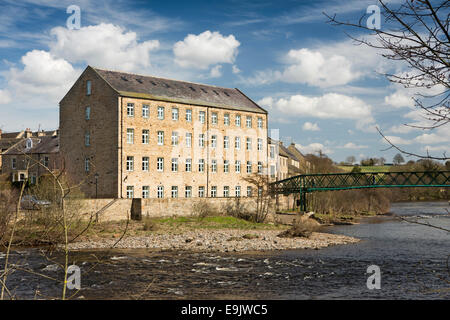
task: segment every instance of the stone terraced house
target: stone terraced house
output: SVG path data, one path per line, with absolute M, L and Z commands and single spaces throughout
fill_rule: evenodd
M 72 184 L 81 184 L 81 189 L 88 198 L 169 198 L 254 196 L 257 191 L 244 178 L 255 173 L 266 173 L 268 160 L 267 143 L 268 113 L 239 90 L 120 72 L 102 70 L 88 66 L 60 102 L 60 148 L 66 164 L 66 171 Z

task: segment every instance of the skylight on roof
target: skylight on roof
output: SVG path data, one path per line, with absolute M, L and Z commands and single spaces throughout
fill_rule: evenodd
M 195 92 L 196 91 L 195 88 L 194 88 L 191 86 L 189 86 L 190 89 Z
M 142 84 L 143 83 L 141 79 L 136 78 L 136 81 Z
M 205 93 L 207 93 L 207 91 L 203 88 L 200 89 Z
M 150 81 L 154 86 L 158 85 L 153 81 L 152 80 Z
M 225 90 L 224 93 L 226 96 L 230 97 L 230 96 Z
M 128 81 L 128 79 L 123 76 L 121 76 L 121 79 L 124 81 Z
M 212 91 L 217 95 L 219 95 L 219 93 L 215 90 Z

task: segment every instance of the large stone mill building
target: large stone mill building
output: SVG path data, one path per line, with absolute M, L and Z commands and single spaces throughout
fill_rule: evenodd
M 88 66 L 60 103 L 60 149 L 65 161 L 67 174 L 73 185 L 79 184 L 86 197 L 111 198 L 165 198 L 250 196 L 258 192 L 244 178 L 251 174 L 266 172 L 268 159 L 267 148 L 267 112 L 237 89 L 232 89 L 120 72 L 102 70 Z

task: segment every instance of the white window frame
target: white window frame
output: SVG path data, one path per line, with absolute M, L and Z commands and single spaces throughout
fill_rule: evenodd
M 185 186 L 185 198 L 191 198 L 192 196 L 192 186 Z
M 187 122 L 191 122 L 192 120 L 192 109 L 186 109 L 186 116 L 185 118 Z
M 179 119 L 179 109 L 175 107 L 172 107 L 172 120 L 174 121 L 178 121 Z
M 126 171 L 130 172 L 134 171 L 134 156 L 127 156 L 126 163 Z
M 185 162 L 185 171 L 188 172 L 192 172 L 192 160 L 191 158 L 187 158 Z
M 241 127 L 241 115 L 237 114 L 235 117 L 235 126 L 237 127 Z
M 126 188 L 127 198 L 130 199 L 134 198 L 134 186 L 127 186 Z
M 171 171 L 174 172 L 178 172 L 178 158 L 172 158 L 171 165 Z
M 237 173 L 241 173 L 241 162 L 240 160 L 236 160 L 235 163 L 235 172 Z
M 199 172 L 203 172 L 205 171 L 204 168 L 205 164 L 204 159 L 199 159 L 198 166 L 198 170 Z
M 204 124 L 205 122 L 205 111 L 199 111 L 199 119 L 200 123 Z
M 161 186 L 161 185 L 157 187 L 157 198 L 164 198 L 164 186 Z
M 212 173 L 216 173 L 217 171 L 217 161 L 216 159 L 212 159 L 211 162 L 211 171 Z
M 91 80 L 87 80 L 86 83 L 86 94 L 87 96 L 91 95 L 92 91 L 92 84 Z
M 171 197 L 174 198 L 178 198 L 178 186 L 172 186 L 171 189 Z
M 149 144 L 149 139 L 150 131 L 147 129 L 143 129 L 142 132 L 142 143 L 145 144 Z
M 192 133 L 188 132 L 187 134 L 186 132 L 186 147 L 191 148 L 192 144 Z
M 127 128 L 127 144 L 134 144 L 134 129 L 132 128 Z
M 229 113 L 225 113 L 224 116 L 224 125 L 229 126 L 230 122 L 230 115 Z
M 205 187 L 203 186 L 199 186 L 198 189 L 198 197 L 205 197 Z
M 90 120 L 91 116 L 90 118 L 91 114 L 91 110 L 90 106 L 86 106 L 85 111 L 85 120 Z
M 134 103 L 127 103 L 127 116 L 130 117 L 134 117 Z
M 211 115 L 211 124 L 213 125 L 217 125 L 218 121 L 218 113 L 216 112 L 212 112 Z
M 246 116 L 246 127 L 248 128 L 252 128 L 252 117 L 250 116 Z
M 160 145 L 164 145 L 164 131 L 158 131 L 157 134 L 157 144 Z
M 157 111 L 157 118 L 160 120 L 164 120 L 165 114 L 165 107 L 163 106 L 158 106 Z
M 173 130 L 171 138 L 171 142 L 172 146 L 178 146 L 179 142 L 179 139 L 178 132 L 174 131 Z
M 143 104 L 142 107 L 142 117 L 145 118 L 149 118 L 150 110 L 150 106 L 145 104 Z
M 146 199 L 149 198 L 150 193 L 149 186 L 143 186 L 142 189 L 142 198 Z
M 164 170 L 164 158 L 162 157 L 158 157 L 157 160 L 156 164 L 157 168 L 158 173 L 159 172 L 163 172 Z
M 142 170 L 148 172 L 149 170 L 149 157 L 145 156 L 146 157 L 142 157 Z
M 241 186 L 235 186 L 235 197 L 241 197 Z
M 213 198 L 217 197 L 217 186 L 211 186 L 211 198 Z

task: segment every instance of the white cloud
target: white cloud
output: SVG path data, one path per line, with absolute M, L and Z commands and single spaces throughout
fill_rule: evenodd
M 221 69 L 222 67 L 222 65 L 217 65 L 213 67 L 210 72 L 210 77 L 214 78 L 219 77 L 222 75 Z
M 357 98 L 335 93 L 329 93 L 318 97 L 311 97 L 300 95 L 295 95 L 285 98 L 281 98 L 276 101 L 270 97 L 266 97 L 258 102 L 263 106 L 269 106 L 278 110 L 290 116 L 306 116 L 324 119 L 351 119 L 356 121 L 356 127 L 361 130 L 374 131 L 375 121 L 371 112 L 371 106 L 367 104 L 363 101 Z
M 356 145 L 356 144 L 352 142 L 349 142 L 347 143 L 341 147 L 339 148 L 350 149 L 364 149 L 369 147 L 366 145 Z
M 8 81 L 8 89 L 14 96 L 14 101 L 32 101 L 31 106 L 39 99 L 46 101 L 47 107 L 58 102 L 69 89 L 79 75 L 80 71 L 73 68 L 71 64 L 65 60 L 54 56 L 48 52 L 40 50 L 34 50 L 26 53 L 21 59 L 24 69 L 11 68 L 6 74 Z
M 241 70 L 235 65 L 233 65 L 232 68 L 232 72 L 235 74 L 237 74 L 241 72 Z
M 341 85 L 347 84 L 361 75 L 357 72 L 352 70 L 352 64 L 346 57 L 334 54 L 326 56 L 319 51 L 315 51 L 305 48 L 297 50 L 290 50 L 287 55 L 287 60 L 291 63 L 280 75 L 280 80 L 285 82 L 296 83 L 305 83 L 313 86 L 326 87 Z
M 300 144 L 296 144 L 296 147 L 304 154 L 316 154 L 320 151 L 321 151 L 326 154 L 330 154 L 334 152 L 331 149 L 320 143 L 312 143 L 308 145 L 306 145 L 304 146 Z
M 208 30 L 198 35 L 190 34 L 183 39 L 185 40 L 175 43 L 173 50 L 175 57 L 175 61 L 179 66 L 187 68 L 207 69 L 211 65 L 226 63 L 233 64 L 237 55 L 240 43 L 232 34 L 226 37 L 218 32 L 212 32 Z
M 9 92 L 6 90 L 0 90 L 0 104 L 7 104 L 11 101 L 11 97 Z
M 386 104 L 387 104 L 396 108 L 409 107 L 413 107 L 415 103 L 414 102 L 411 95 L 405 93 L 404 91 L 399 90 L 388 96 L 386 96 L 384 100 Z
M 159 40 L 150 40 L 142 42 L 138 42 L 138 38 L 135 32 L 127 31 L 120 27 L 112 24 L 102 23 L 98 25 L 83 27 L 78 30 L 72 30 L 62 27 L 56 27 L 51 30 L 51 35 L 56 38 L 49 43 L 50 52 L 56 56 L 61 57 L 72 63 L 85 62 L 91 65 L 98 67 L 116 70 L 131 71 L 139 71 L 143 68 L 147 68 L 151 66 L 150 52 L 159 48 Z
M 303 130 L 308 131 L 319 131 L 320 129 L 318 125 L 316 124 L 318 123 L 305 122 L 302 127 Z
M 389 141 L 395 145 L 409 145 L 413 143 L 413 141 L 409 140 L 396 136 L 385 136 Z M 381 140 L 382 142 L 387 144 L 388 143 L 383 137 Z

